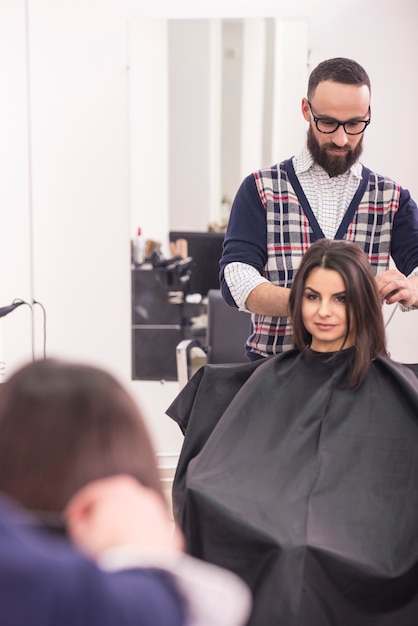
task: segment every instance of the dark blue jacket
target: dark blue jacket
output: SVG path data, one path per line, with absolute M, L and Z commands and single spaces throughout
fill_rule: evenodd
M 171 583 L 162 571 L 147 569 L 135 569 L 111 573 L 102 572 L 94 563 L 83 557 L 63 539 L 51 536 L 22 517 L 10 507 L 8 502 L 0 499 L 0 601 L 1 613 L 0 622 L 6 626 L 178 626 L 184 625 L 184 616 L 180 598 Z

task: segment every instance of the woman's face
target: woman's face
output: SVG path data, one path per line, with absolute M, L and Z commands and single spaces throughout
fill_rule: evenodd
M 312 270 L 305 282 L 302 304 L 302 317 L 305 328 L 312 336 L 311 349 L 320 352 L 333 352 L 344 348 L 348 348 L 354 344 L 354 332 L 353 328 L 345 341 L 347 330 L 346 301 L 346 289 L 343 279 L 337 271 L 319 267 Z

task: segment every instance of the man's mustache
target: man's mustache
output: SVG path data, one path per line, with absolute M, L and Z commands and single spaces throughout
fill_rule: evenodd
M 322 146 L 323 149 L 331 149 L 335 151 L 339 151 L 342 152 L 347 153 L 352 151 L 351 148 L 345 146 L 345 147 L 338 146 L 332 143 L 327 143 Z

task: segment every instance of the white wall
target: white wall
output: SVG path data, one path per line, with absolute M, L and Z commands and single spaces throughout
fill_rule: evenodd
M 168 131 L 169 127 L 168 94 L 168 77 L 167 20 L 153 20 L 152 24 L 143 20 L 130 20 L 127 25 L 128 37 L 127 45 L 128 69 L 127 77 L 129 133 L 129 161 L 127 165 L 130 172 L 130 214 L 131 237 L 135 236 L 139 227 L 145 240 L 150 239 L 163 242 L 169 229 L 168 197 L 169 155 Z M 152 80 L 153 89 L 147 88 Z
M 207 20 L 194 20 L 192 29 L 186 20 L 172 20 L 169 25 L 170 72 L 169 123 L 170 142 L 169 191 L 170 225 L 172 230 L 207 230 L 210 219 L 213 187 L 212 181 L 218 177 L 212 175 L 210 154 L 211 138 L 218 135 L 213 123 L 219 117 L 212 115 L 210 94 L 212 72 L 216 73 L 219 83 L 220 77 L 220 57 L 214 55 L 212 30 L 219 29 L 219 23 L 212 24 Z
M 206 2 L 195 0 L 154 0 L 153 4 L 140 0 L 30 0 L 31 126 L 28 131 L 25 53 L 24 0 L 0 0 L 0 76 L 2 95 L 0 102 L 0 306 L 17 297 L 40 300 L 47 310 L 47 354 L 90 361 L 110 369 L 127 384 L 143 406 L 158 449 L 165 452 L 179 447 L 181 439 L 178 429 L 163 413 L 178 390 L 175 383 L 146 383 L 130 380 L 129 148 L 127 78 L 127 20 L 140 17 L 221 17 L 269 15 L 309 17 L 311 65 L 330 56 L 353 56 L 368 69 L 373 83 L 373 122 L 367 131 L 365 161 L 369 166 L 393 177 L 418 196 L 418 181 L 415 175 L 417 135 L 414 113 L 418 87 L 414 64 L 418 54 L 416 31 L 418 8 L 415 0 L 363 2 L 359 0 L 304 2 L 226 0 Z M 23 360 L 31 358 L 31 323 L 28 307 L 23 307 L 0 321 L 1 349 L 10 371 Z M 392 353 L 401 360 L 418 361 L 417 314 L 402 315 L 397 312 L 390 326 Z M 38 309 L 36 317 L 36 354 L 42 353 L 42 318 Z M 29 229 L 33 215 L 33 235 Z

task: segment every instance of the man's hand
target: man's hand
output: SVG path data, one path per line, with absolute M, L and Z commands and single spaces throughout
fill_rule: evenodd
M 182 535 L 175 528 L 169 517 L 168 508 L 157 493 L 150 489 L 144 487 L 131 476 L 120 475 L 92 482 L 75 494 L 66 508 L 65 515 L 70 535 L 76 546 L 91 557 L 97 557 L 110 548 L 126 545 L 170 551 L 182 551 L 184 546 Z
M 416 276 L 409 278 L 396 269 L 391 269 L 376 276 L 376 281 L 381 298 L 388 304 L 392 304 L 399 302 L 406 307 L 418 306 L 418 277 Z

